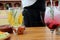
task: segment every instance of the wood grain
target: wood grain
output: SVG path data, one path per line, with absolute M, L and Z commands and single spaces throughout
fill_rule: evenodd
M 15 36 L 12 34 L 11 33 L 11 37 L 12 35 L 11 40 L 16 40 L 16 36 L 19 40 L 60 40 L 60 35 L 56 35 L 56 32 L 54 31 L 53 35 L 52 35 L 50 30 L 46 27 L 28 27 L 28 29 L 27 27 L 24 33 L 25 34 Z

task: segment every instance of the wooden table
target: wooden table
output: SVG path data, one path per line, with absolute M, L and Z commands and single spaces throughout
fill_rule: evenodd
M 13 36 L 15 35 L 11 34 L 12 38 L 11 36 L 11 40 L 16 40 L 16 38 L 17 36 L 19 40 L 60 40 L 60 35 L 56 35 L 56 30 L 53 35 L 51 34 L 50 30 L 46 27 L 29 27 L 27 28 L 26 29 L 23 35 Z

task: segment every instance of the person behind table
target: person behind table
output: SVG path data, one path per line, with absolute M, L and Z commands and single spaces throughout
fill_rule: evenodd
M 23 13 L 22 11 L 24 18 L 24 25 L 27 27 L 32 27 L 35 26 L 33 27 L 37 26 L 35 27 L 40 26 L 45 26 L 44 20 L 45 10 L 45 0 L 20 0 L 22 1 Z

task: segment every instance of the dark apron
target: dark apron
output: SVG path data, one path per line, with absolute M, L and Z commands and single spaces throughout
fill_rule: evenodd
M 32 5 L 24 8 L 23 14 L 24 18 L 24 22 L 25 26 L 30 27 L 34 27 L 41 26 L 45 25 L 43 19 L 44 21 L 44 17 L 45 7 L 45 0 L 38 0 Z M 42 16 L 42 20 L 41 19 Z M 42 15 L 42 14 L 43 14 L 44 15 Z M 41 16 L 41 17 L 40 18 L 40 16 Z

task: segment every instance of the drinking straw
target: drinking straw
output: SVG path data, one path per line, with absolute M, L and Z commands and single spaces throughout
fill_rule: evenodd
M 50 0 L 51 4 L 51 8 L 52 6 L 52 0 Z
M 54 1 L 50 0 L 51 4 L 50 11 L 52 19 L 54 19 L 54 12 L 52 2 Z

